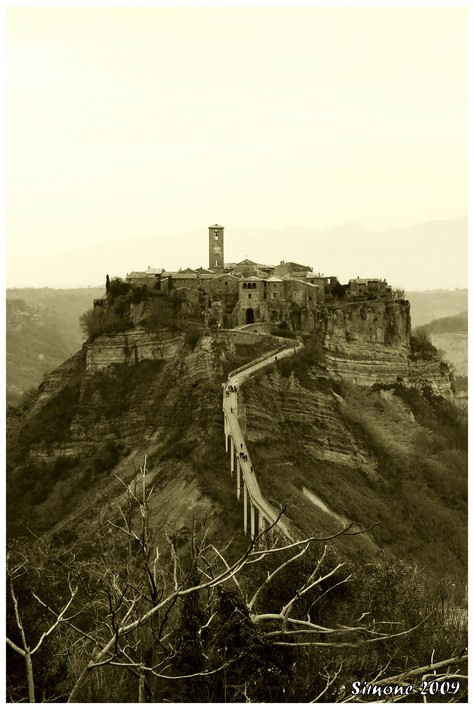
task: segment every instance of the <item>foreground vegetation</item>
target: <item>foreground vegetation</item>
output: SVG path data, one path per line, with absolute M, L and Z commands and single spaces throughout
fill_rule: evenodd
M 427 603 L 426 590 L 416 582 L 416 571 L 405 564 L 387 562 L 357 569 L 336 561 L 334 548 L 339 538 L 352 532 L 348 526 L 329 538 L 311 537 L 291 544 L 274 536 L 270 528 L 233 559 L 226 549 L 218 549 L 198 522 L 177 536 L 151 526 L 149 508 L 151 495 L 144 468 L 126 490 L 125 498 L 117 513 L 102 512 L 88 540 L 57 550 L 39 541 L 33 549 L 16 543 L 8 553 L 8 700 L 13 701 L 127 702 L 188 701 L 214 702 L 341 701 L 350 698 L 351 683 L 365 678 L 381 688 L 395 681 L 414 684 L 414 698 L 420 700 L 421 679 L 457 683 L 456 702 L 466 697 L 466 631 L 464 615 L 454 616 L 438 604 Z

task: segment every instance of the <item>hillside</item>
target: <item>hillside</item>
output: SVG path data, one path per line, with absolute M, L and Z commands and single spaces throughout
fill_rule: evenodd
M 329 537 L 351 523 L 350 533 L 317 545 L 263 593 L 257 607 L 278 611 L 284 598 L 317 568 L 330 574 L 294 612 L 317 623 L 333 624 L 343 642 L 349 627 L 368 614 L 395 633 L 424 623 L 422 631 L 373 646 L 359 645 L 366 635 L 356 627 L 356 645 L 316 648 L 314 653 L 272 645 L 267 620 L 261 629 L 241 597 L 249 599 L 275 565 L 254 565 L 214 592 L 195 593 L 170 604 L 157 625 L 139 623 L 124 657 L 144 647 L 150 667 L 163 660 L 169 673 L 139 683 L 151 701 L 241 701 L 307 701 L 328 688 L 316 667 L 323 663 L 340 677 L 344 685 L 382 665 L 390 675 L 429 661 L 432 651 L 444 659 L 464 645 L 467 520 L 466 481 L 466 421 L 463 413 L 453 405 L 449 372 L 434 350 L 411 336 L 407 302 L 348 305 L 325 314 L 324 336 L 305 336 L 305 347 L 286 360 L 274 363 L 244 384 L 239 396 L 239 418 L 263 494 L 276 509 L 283 509 L 297 536 Z M 231 561 L 248 552 L 248 538 L 242 533 L 242 513 L 225 453 L 221 387 L 231 371 L 289 343 L 288 339 L 247 331 L 145 329 L 140 323 L 124 331 L 91 338 L 80 351 L 51 373 L 21 409 L 8 409 L 7 517 L 9 545 L 27 571 L 15 580 L 22 602 L 32 590 L 62 608 L 74 577 L 82 584 L 73 608 L 80 615 L 81 644 L 74 625 L 45 641 L 36 687 L 47 696 L 76 696 L 78 701 L 135 701 L 137 682 L 117 666 L 94 672 L 77 688 L 96 632 L 105 644 L 110 624 L 96 621 L 112 612 L 113 623 L 125 602 L 126 617 L 159 602 L 140 589 L 157 593 L 149 562 L 164 589 L 209 578 L 217 558 L 213 545 Z M 21 659 L 9 651 L 9 688 L 20 701 L 26 691 Z M 147 508 L 146 547 L 123 535 L 123 524 L 139 525 Z M 25 621 L 39 631 L 50 618 L 31 604 Z M 151 492 L 146 506 L 132 506 L 123 483 L 136 495 L 144 484 Z M 173 679 L 194 671 L 196 664 L 212 676 L 180 681 Z M 447 602 L 462 619 L 454 626 L 444 611 Z M 9 632 L 18 640 L 12 607 L 8 609 Z M 236 665 L 213 678 L 223 658 Z M 334 701 L 346 690 L 336 685 L 325 697 Z M 171 615 L 165 632 L 173 644 L 156 643 Z M 259 683 L 270 672 L 278 681 Z M 427 612 L 435 613 L 436 621 L 426 624 Z M 213 629 L 208 635 L 200 630 L 207 622 Z M 146 456 L 146 478 L 139 473 Z
M 73 525 L 76 535 L 91 513 L 92 499 L 112 501 L 120 487 L 110 473 L 132 476 L 138 462 L 147 454 L 150 475 L 157 480 L 163 499 L 179 500 L 180 510 L 170 514 L 174 525 L 185 524 L 191 511 L 205 513 L 225 539 L 240 528 L 222 454 L 221 384 L 229 370 L 273 348 L 279 340 L 270 336 L 235 332 L 204 336 L 197 343 L 167 331 L 151 333 L 137 327 L 129 334 L 101 335 L 47 378 L 25 410 L 11 414 L 9 469 L 10 500 L 9 525 L 12 533 L 19 534 L 26 518 L 30 527 L 41 532 Z M 435 527 L 417 524 L 400 538 L 383 499 L 398 490 L 402 508 L 418 488 L 417 505 L 452 524 L 454 544 L 446 553 L 454 570 L 461 574 L 465 554 L 460 521 L 464 513 L 463 470 L 450 467 L 463 453 L 462 417 L 444 397 L 451 390 L 447 373 L 438 359 L 403 361 L 396 341 L 403 336 L 403 309 L 390 326 L 394 344 L 378 346 L 370 364 L 362 341 L 340 342 L 336 325 L 339 316 L 328 324 L 328 340 L 323 354 L 309 342 L 304 356 L 291 378 L 265 374 L 262 385 L 253 379 L 244 393 L 250 414 L 246 424 L 250 442 L 254 442 L 264 477 L 270 469 L 275 480 L 285 480 L 285 488 L 271 488 L 270 496 L 279 504 L 296 505 L 290 516 L 304 534 L 310 529 L 333 530 L 334 519 L 347 518 L 363 526 L 380 520 L 380 529 L 354 544 L 377 554 L 381 547 L 420 562 L 424 554 L 436 566 L 432 539 Z M 422 440 L 433 444 L 433 458 L 422 463 L 417 456 Z M 311 494 L 319 496 L 331 511 L 327 517 L 309 500 Z M 354 386 L 355 380 L 378 383 L 379 391 Z M 427 481 L 435 474 L 440 487 L 430 486 L 431 503 L 426 494 Z M 290 449 L 295 437 L 304 442 L 297 457 Z M 161 354 L 156 361 L 140 358 L 151 350 Z M 431 378 L 434 388 L 431 395 L 423 394 Z M 359 329 L 353 307 L 350 323 Z M 126 351 L 135 352 L 134 359 L 123 360 Z M 407 489 L 399 486 L 402 472 Z M 339 493 L 348 490 L 345 503 Z M 446 492 L 454 486 L 456 496 Z
M 79 316 L 89 308 L 93 298 L 102 296 L 102 288 L 59 290 L 49 288 L 39 289 L 7 289 L 6 318 L 7 403 L 16 404 L 27 390 L 40 384 L 45 374 L 58 366 L 80 348 L 83 338 L 79 323 Z

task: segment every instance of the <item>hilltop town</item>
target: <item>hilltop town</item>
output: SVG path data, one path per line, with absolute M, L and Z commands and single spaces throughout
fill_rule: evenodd
M 224 227 L 218 224 L 208 227 L 209 253 L 209 268 L 187 268 L 177 271 L 149 267 L 144 271 L 133 271 L 127 274 L 124 283 L 136 293 L 135 299 L 139 300 L 140 292 L 145 296 L 179 294 L 181 303 L 187 303 L 188 307 L 201 312 L 205 324 L 220 327 L 236 327 L 256 323 L 272 323 L 292 330 L 315 331 L 321 306 L 346 302 L 361 302 L 379 299 L 392 300 L 397 296 L 384 278 L 351 278 L 347 284 L 341 284 L 336 276 L 326 276 L 313 270 L 311 266 L 283 260 L 277 265 L 262 264 L 246 259 L 237 263 L 226 263 L 224 257 Z M 94 301 L 94 307 L 101 307 L 106 303 L 106 299 L 98 299 Z M 107 296 L 111 284 L 107 279 Z

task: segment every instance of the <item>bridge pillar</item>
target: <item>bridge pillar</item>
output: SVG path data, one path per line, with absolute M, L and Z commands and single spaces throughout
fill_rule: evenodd
M 251 503 L 250 509 L 251 515 L 250 523 L 251 539 L 253 540 L 255 537 L 256 530 L 255 521 L 256 523 L 255 517 L 256 509 L 255 511 L 255 506 Z
M 231 463 L 230 468 L 231 476 L 232 476 L 234 469 L 234 443 L 232 435 L 230 438 L 231 443 L 230 448 L 230 457 L 231 455 L 230 461 Z
M 237 460 L 236 469 L 236 490 L 237 498 L 239 501 L 240 497 L 240 493 L 241 477 L 241 468 L 239 460 Z
M 224 426 L 225 442 L 225 446 L 226 454 L 228 451 L 228 435 L 229 437 L 228 429 L 227 418 L 224 414 Z
M 248 498 L 247 488 L 244 481 L 243 489 L 244 493 L 243 496 L 243 500 L 244 522 L 244 533 L 247 534 L 247 527 L 248 529 L 247 520 L 248 506 L 248 502 L 247 498 Z

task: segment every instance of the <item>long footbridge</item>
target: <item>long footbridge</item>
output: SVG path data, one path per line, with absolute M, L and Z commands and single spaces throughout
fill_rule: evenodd
M 271 505 L 262 494 L 248 448 L 239 421 L 239 407 L 242 402 L 242 398 L 239 394 L 242 384 L 257 372 L 270 366 L 281 359 L 292 356 L 305 345 L 300 342 L 295 341 L 291 346 L 284 346 L 264 355 L 229 373 L 227 381 L 223 387 L 223 407 L 225 444 L 226 452 L 230 454 L 230 476 L 235 479 L 235 485 L 237 500 L 243 504 L 243 526 L 245 534 L 249 533 L 252 539 L 267 528 L 273 525 L 283 533 L 291 541 L 294 537 L 288 522 L 277 508 Z

